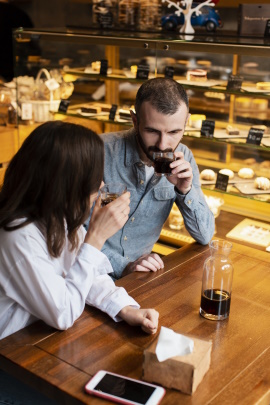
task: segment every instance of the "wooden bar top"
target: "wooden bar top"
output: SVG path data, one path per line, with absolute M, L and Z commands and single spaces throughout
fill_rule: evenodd
M 182 248 L 164 258 L 165 268 L 157 273 L 134 273 L 118 281 L 117 285 L 122 286 L 144 307 L 153 307 L 160 312 L 159 326 L 164 326 L 172 329 L 176 332 L 193 336 L 202 339 L 212 340 L 213 344 L 210 368 L 195 393 L 191 396 L 172 389 L 167 389 L 161 404 L 168 405 L 186 404 L 233 405 L 269 405 L 270 401 L 270 254 L 234 243 L 230 257 L 234 267 L 234 274 L 230 317 L 224 321 L 209 321 L 199 315 L 203 263 L 210 254 L 208 246 L 202 246 L 196 243 Z M 105 314 L 87 305 L 81 317 L 77 320 L 73 327 L 66 331 L 56 331 L 40 321 L 0 341 L 0 367 L 60 403 L 104 405 L 110 402 L 87 395 L 84 391 L 84 385 L 98 370 L 103 369 L 139 379 L 142 375 L 143 351 L 158 335 L 146 335 L 140 328 L 132 327 L 123 322 L 115 323 Z

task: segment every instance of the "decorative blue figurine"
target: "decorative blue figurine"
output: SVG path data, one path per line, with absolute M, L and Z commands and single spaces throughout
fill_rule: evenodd
M 162 0 L 162 3 L 168 3 L 168 8 L 174 7 L 177 9 L 173 14 L 169 14 L 162 17 L 161 21 L 162 27 L 168 30 L 173 30 L 179 25 L 181 24 L 180 33 L 191 34 L 195 33 L 193 26 L 205 26 L 207 31 L 215 31 L 216 27 L 220 27 L 222 26 L 220 17 L 217 11 L 210 7 L 214 7 L 218 0 L 207 0 L 201 3 L 193 3 L 193 0 L 183 0 L 179 2 L 175 3 L 170 0 Z M 183 8 L 179 5 L 181 4 Z

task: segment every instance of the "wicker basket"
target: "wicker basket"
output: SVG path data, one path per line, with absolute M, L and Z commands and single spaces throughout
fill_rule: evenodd
M 48 121 L 52 119 L 52 115 L 51 112 L 57 112 L 59 107 L 60 101 L 62 100 L 54 100 L 53 97 L 53 91 L 50 91 L 50 100 L 46 101 L 38 100 L 31 100 L 32 107 L 33 111 L 34 121 L 37 122 L 44 122 Z M 36 79 L 37 82 L 39 82 L 42 74 L 44 74 L 48 80 L 51 78 L 49 71 L 46 69 L 41 69 L 38 73 Z

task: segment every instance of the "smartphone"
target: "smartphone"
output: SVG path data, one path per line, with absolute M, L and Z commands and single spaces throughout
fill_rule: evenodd
M 151 384 L 102 370 L 99 370 L 86 385 L 85 388 L 86 392 L 121 404 L 130 405 L 158 405 L 166 392 L 164 388 Z

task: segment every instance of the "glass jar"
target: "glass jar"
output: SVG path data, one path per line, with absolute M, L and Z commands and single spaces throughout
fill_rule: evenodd
M 118 7 L 118 26 L 121 28 L 126 29 L 134 29 L 134 30 L 138 28 L 139 20 L 139 0 L 119 0 Z
M 156 31 L 161 29 L 161 5 L 159 0 L 140 0 L 140 11 L 139 28 L 140 30 L 151 31 Z
M 233 274 L 233 265 L 228 257 L 232 248 L 232 243 L 221 240 L 213 240 L 209 243 L 210 251 L 210 256 L 204 262 L 201 297 L 200 314 L 204 317 L 211 320 L 224 320 L 229 316 L 230 308 L 232 286 Z
M 92 26 L 98 28 L 112 28 L 114 27 L 116 23 L 117 13 L 117 1 L 115 0 L 93 0 L 92 13 Z

